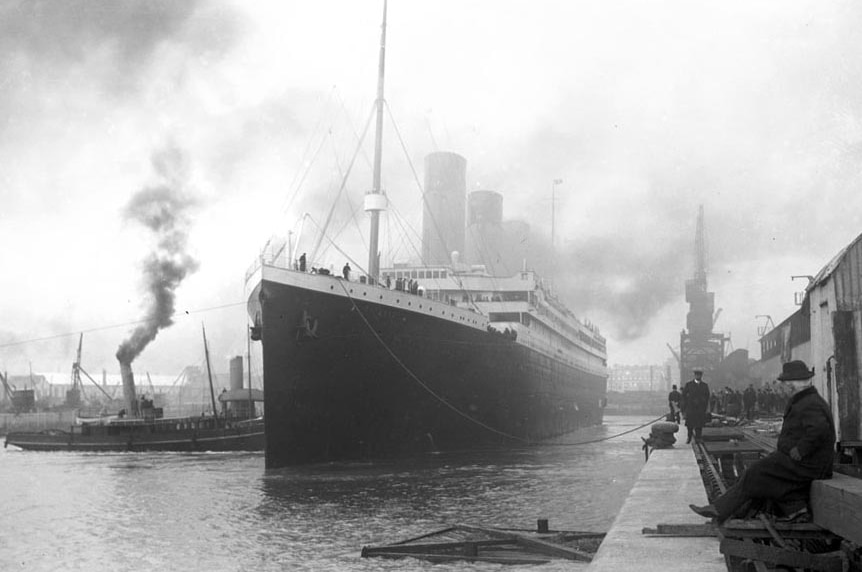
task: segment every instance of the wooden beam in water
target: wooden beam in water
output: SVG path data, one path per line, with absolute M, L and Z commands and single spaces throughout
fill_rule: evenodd
M 819 572 L 844 572 L 846 563 L 844 554 L 840 551 L 820 554 L 816 554 L 789 549 L 753 543 L 749 541 L 730 539 L 723 539 L 720 544 L 720 550 L 722 554 L 758 561 L 812 570 Z
M 497 529 L 466 525 L 458 525 L 458 528 L 465 530 L 484 533 L 497 538 L 505 538 L 516 541 L 521 546 L 527 547 L 540 553 L 567 559 L 588 562 L 592 562 L 592 555 L 588 553 L 574 548 L 566 547 L 553 543 L 521 534 Z

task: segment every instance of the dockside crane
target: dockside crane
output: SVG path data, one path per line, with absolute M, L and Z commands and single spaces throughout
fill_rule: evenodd
M 80 365 L 82 353 L 83 332 L 79 337 L 79 343 L 77 349 L 75 360 L 72 365 L 71 376 L 71 387 L 66 393 L 66 405 L 73 407 L 79 407 L 81 403 L 86 397 L 83 389 L 83 385 L 80 374 Z
M 12 389 L 9 385 L 7 379 L 8 381 L 8 373 L 6 374 L 0 373 L 0 381 L 2 381 L 3 386 L 5 395 L 6 395 L 10 402 L 13 400 L 13 393 Z
M 94 386 L 96 386 L 109 400 L 113 400 L 112 396 L 106 392 L 104 388 L 89 375 L 85 369 L 81 366 L 83 333 L 81 333 L 75 361 L 72 367 L 72 379 L 73 387 L 71 391 L 80 391 L 79 398 L 83 396 L 83 382 L 81 378 L 81 374 L 88 378 Z M 67 392 L 67 403 L 69 400 L 69 395 Z
M 679 355 L 677 351 L 668 343 L 666 343 L 667 346 L 670 351 L 675 359 L 676 359 L 678 365 L 681 364 L 681 360 Z
M 686 328 L 681 332 L 679 350 L 680 378 L 684 379 L 695 367 L 703 368 L 708 375 L 716 369 L 725 356 L 726 344 L 730 339 L 723 334 L 714 332 L 714 326 L 722 309 L 715 310 L 715 294 L 709 290 L 707 277 L 708 273 L 708 252 L 704 219 L 704 210 L 702 204 L 698 210 L 696 222 L 694 258 L 695 268 L 693 277 L 685 281 L 685 295 L 689 308 L 686 318 Z

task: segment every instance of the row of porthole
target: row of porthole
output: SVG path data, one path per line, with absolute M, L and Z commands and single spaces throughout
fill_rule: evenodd
M 463 321 L 466 319 L 462 316 L 458 316 L 461 321 Z M 354 289 L 349 289 L 349 293 L 352 294 L 354 293 Z M 367 291 L 363 291 L 363 296 L 367 296 Z M 400 305 L 400 299 L 396 299 L 396 303 Z M 478 324 L 476 320 L 470 321 L 474 324 Z M 334 285 L 331 285 L 329 289 L 334 290 Z M 384 298 L 382 294 L 379 297 L 382 301 Z M 429 312 L 434 311 L 429 305 Z M 408 306 L 412 306 L 412 302 L 408 302 Z M 441 312 L 444 317 L 446 316 L 445 312 Z M 449 316 L 455 317 L 454 312 Z M 422 305 L 420 303 L 419 308 L 422 309 Z

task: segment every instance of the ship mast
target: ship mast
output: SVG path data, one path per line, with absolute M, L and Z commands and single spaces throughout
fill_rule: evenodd
M 218 413 L 212 380 L 212 376 L 210 364 L 209 354 L 205 331 L 204 325 L 202 324 L 203 341 L 204 345 L 207 370 L 211 399 L 213 410 L 213 415 L 216 419 L 218 417 Z
M 379 258 L 378 251 L 379 229 L 379 212 L 385 210 L 387 201 L 381 187 L 382 140 L 384 95 L 384 78 L 387 0 L 384 1 L 379 57 L 377 93 L 376 104 L 376 128 L 373 171 L 373 181 L 372 190 L 365 195 L 365 210 L 370 213 L 370 237 L 368 270 L 370 283 L 376 283 L 379 276 Z

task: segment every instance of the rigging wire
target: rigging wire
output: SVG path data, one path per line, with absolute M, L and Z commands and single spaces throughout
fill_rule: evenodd
M 391 349 L 380 336 L 373 326 L 369 322 L 348 291 L 343 282 L 339 281 L 340 285 L 351 302 L 354 309 L 374 336 L 385 350 L 408 375 L 412 378 L 427 392 L 441 403 L 460 416 L 498 435 L 527 444 L 531 443 L 530 439 L 525 439 L 496 429 L 466 414 L 435 392 L 412 372 L 407 366 Z
M 392 125 L 413 175 L 414 180 L 420 192 L 425 210 L 428 214 L 434 231 L 439 239 L 443 242 L 443 234 L 437 221 L 427 201 L 423 187 L 420 182 L 417 172 L 410 158 L 409 152 L 390 108 L 384 100 L 384 105 L 389 115 Z M 468 295 L 475 308 L 475 303 L 472 296 L 465 290 L 461 281 L 456 280 L 463 294 L 468 294 Z M 498 282 L 495 276 L 490 276 L 492 284 L 497 288 Z M 427 265 L 426 261 L 419 257 L 422 264 Z
M 374 115 L 374 109 L 372 108 L 365 125 L 362 136 L 352 157 L 330 209 L 323 227 L 324 230 L 328 228 L 330 223 L 339 199 L 346 185 L 349 176 L 355 163 L 356 158 L 360 151 L 362 143 L 367 133 Z M 315 259 L 323 237 L 321 235 L 315 243 L 314 247 L 311 251 L 312 259 Z
M 363 273 L 366 273 L 366 269 L 360 263 L 355 260 L 335 243 L 332 238 L 330 238 L 311 215 L 308 215 L 309 220 L 318 228 L 321 234 L 321 240 L 326 239 L 328 242 L 328 246 L 323 250 L 325 251 L 330 245 L 334 248 L 346 258 L 355 265 L 356 269 Z
M 57 339 L 81 334 L 137 325 L 150 322 L 157 321 L 158 317 L 149 319 L 143 319 L 117 324 L 102 326 L 70 332 L 4 343 L 0 344 L 0 349 L 8 347 Z M 183 315 L 200 313 L 234 307 L 247 304 L 246 301 L 231 303 L 194 310 L 186 310 L 173 313 L 171 318 L 179 317 Z
M 320 143 L 311 159 L 308 163 L 301 177 L 293 190 L 288 195 L 283 203 L 281 211 L 285 213 L 289 210 L 297 196 L 299 191 L 302 187 L 306 178 L 310 172 L 326 142 L 331 136 L 331 128 L 325 137 L 322 138 Z M 309 145 L 312 139 L 313 138 L 309 138 Z M 293 187 L 294 183 L 291 183 L 291 187 Z M 294 181 L 297 179 L 295 174 Z

